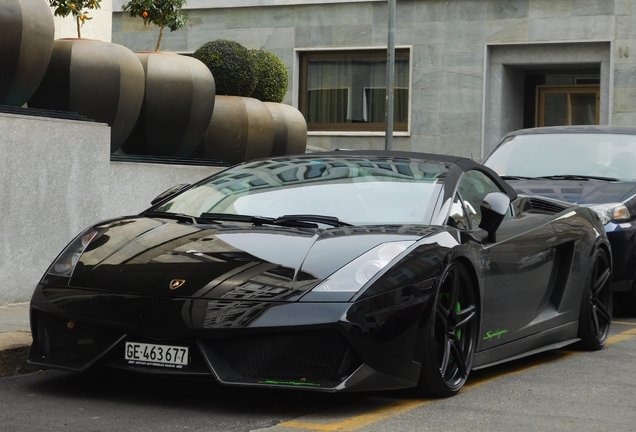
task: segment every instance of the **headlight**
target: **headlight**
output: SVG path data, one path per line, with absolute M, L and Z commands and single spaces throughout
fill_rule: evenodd
M 87 247 L 97 235 L 98 231 L 91 229 L 89 229 L 74 239 L 52 264 L 48 270 L 48 274 L 66 277 L 71 277 L 76 266 L 81 256 Z
M 367 252 L 349 263 L 334 273 L 312 290 L 320 292 L 357 292 L 370 280 L 391 261 L 407 249 L 415 241 L 402 241 L 394 242 L 384 243 Z
M 604 226 L 608 223 L 613 220 L 619 221 L 624 220 L 629 220 L 631 216 L 629 211 L 625 205 L 621 203 L 610 203 L 604 204 L 590 206 L 591 209 L 595 211 L 601 220 Z

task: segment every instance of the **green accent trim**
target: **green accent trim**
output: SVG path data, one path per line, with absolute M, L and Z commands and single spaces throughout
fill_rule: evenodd
M 486 340 L 489 340 L 495 338 L 499 339 L 501 336 L 509 332 L 508 330 L 498 330 L 494 332 L 490 331 L 487 332 L 485 337 L 482 339 Z
M 322 387 L 320 386 L 322 385 L 315 383 L 306 382 L 290 381 L 265 380 L 267 381 L 260 381 L 257 383 L 262 384 L 287 385 L 296 386 Z

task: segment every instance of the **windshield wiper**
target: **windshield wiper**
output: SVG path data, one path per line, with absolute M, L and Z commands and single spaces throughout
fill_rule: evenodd
M 350 226 L 350 224 L 342 222 L 336 217 L 320 215 L 306 215 L 302 214 L 294 215 L 285 215 L 275 218 L 256 216 L 234 214 L 216 213 L 202 213 L 199 218 L 205 220 L 242 222 L 251 223 L 258 226 L 263 225 L 273 225 L 303 228 L 318 228 L 318 224 L 324 224 L 336 227 L 343 226 Z
M 238 222 L 253 223 L 259 225 L 273 221 L 273 218 L 267 218 L 255 216 L 235 214 L 217 213 L 202 213 L 198 218 L 204 221 L 210 221 L 214 222 L 219 221 L 229 221 Z
M 205 217 L 203 216 L 197 217 L 180 213 L 175 213 L 154 211 L 142 212 L 143 216 L 159 218 L 164 218 L 176 220 L 179 222 L 195 224 L 198 223 L 209 223 L 211 222 L 219 224 L 218 220 L 234 220 L 238 221 L 251 222 L 251 217 L 246 217 L 239 215 L 214 214 L 212 215 L 227 216 L 232 216 L 232 219 L 228 218 L 224 219 L 220 218 Z
M 344 222 L 340 221 L 337 217 L 321 215 L 305 214 L 295 214 L 291 215 L 285 215 L 278 217 L 273 221 L 278 224 L 283 224 L 289 222 L 312 222 L 329 225 L 336 227 L 347 226 L 351 226 L 351 224 Z
M 267 225 L 276 225 L 301 228 L 318 228 L 318 224 L 309 222 L 297 220 L 284 220 L 280 221 L 275 218 L 256 216 L 234 214 L 216 213 L 202 213 L 199 218 L 208 221 L 227 221 L 251 223 L 256 226 Z
M 180 213 L 161 212 L 155 211 L 149 211 L 147 212 L 143 212 L 141 215 L 149 217 L 153 217 L 171 219 L 186 223 L 196 223 L 197 219 L 192 216 Z
M 579 175 L 574 175 L 567 174 L 563 175 L 556 175 L 544 176 L 538 177 L 542 179 L 559 180 L 591 180 L 612 181 L 618 181 L 618 179 L 610 177 L 599 176 Z
M 219 213 L 203 213 L 197 217 L 180 213 L 149 211 L 141 214 L 145 216 L 171 219 L 186 223 L 220 223 L 224 221 L 250 223 L 258 226 L 265 225 L 273 225 L 302 228 L 319 228 L 318 224 L 330 225 L 336 227 L 347 226 L 351 226 L 351 224 L 340 221 L 337 217 L 321 215 L 303 214 L 284 215 L 276 218 L 257 216 L 235 214 Z
M 535 177 L 517 176 L 509 175 L 505 175 L 500 177 L 501 178 L 504 180 L 535 180 L 539 178 Z

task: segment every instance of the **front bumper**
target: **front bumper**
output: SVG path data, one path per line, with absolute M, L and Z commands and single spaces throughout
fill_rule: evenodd
M 323 391 L 374 390 L 414 387 L 418 380 L 423 317 L 430 312 L 433 295 L 429 292 L 392 292 L 357 303 L 319 303 L 227 301 L 196 299 L 151 298 L 39 285 L 36 289 L 31 304 L 31 324 L 34 341 L 28 357 L 29 363 L 80 372 L 98 364 L 142 373 L 175 375 L 208 378 L 230 385 L 300 388 Z M 124 360 L 125 342 L 135 342 L 189 347 L 190 358 L 187 367 L 179 370 L 151 365 L 140 365 Z M 404 299 L 399 305 L 395 305 L 395 298 Z

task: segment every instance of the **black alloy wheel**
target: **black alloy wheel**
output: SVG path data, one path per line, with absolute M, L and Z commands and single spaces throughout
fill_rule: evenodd
M 613 303 L 611 283 L 611 267 L 610 260 L 605 251 L 598 249 L 593 255 L 591 268 L 587 283 L 583 295 L 579 319 L 579 328 L 580 348 L 591 351 L 602 349 L 606 342 L 608 337 L 612 319 Z
M 439 397 L 447 397 L 455 395 L 463 386 L 468 378 L 476 346 L 477 328 L 477 306 L 474 288 L 468 272 L 461 264 L 453 263 L 444 272 L 438 293 L 435 312 L 428 322 L 420 380 L 417 387 L 419 393 L 426 396 Z

